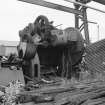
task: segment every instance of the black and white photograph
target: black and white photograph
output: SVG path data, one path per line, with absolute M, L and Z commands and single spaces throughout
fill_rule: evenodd
M 0 105 L 105 105 L 105 0 L 1 0 L 0 3 Z

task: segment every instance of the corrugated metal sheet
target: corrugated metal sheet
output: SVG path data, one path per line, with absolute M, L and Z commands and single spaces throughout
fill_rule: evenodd
M 86 47 L 86 53 L 87 53 L 85 57 L 86 62 L 89 69 L 90 70 L 100 72 L 105 74 L 104 70 L 105 72 L 105 39 L 103 40 L 102 40 L 93 44 L 90 45 Z

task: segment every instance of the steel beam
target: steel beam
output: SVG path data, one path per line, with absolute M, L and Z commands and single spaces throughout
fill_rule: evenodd
M 73 0 L 63 0 L 68 2 L 83 6 L 83 7 L 86 7 L 86 8 L 92 9 L 96 11 L 98 11 L 103 13 L 105 13 L 105 11 L 103 10 L 98 9 L 79 2 L 73 1 Z M 95 1 L 98 1 L 98 0 L 95 0 Z M 99 1 L 101 1 L 101 0 L 99 0 Z M 102 2 L 103 4 L 104 2 Z M 105 0 L 102 1 L 105 1 Z M 100 2 L 101 3 L 101 2 Z
M 99 3 L 105 5 L 105 0 L 92 0 Z
M 82 12 L 78 10 L 76 10 L 72 8 L 67 7 L 53 3 L 48 2 L 43 0 L 19 0 L 17 1 L 21 1 L 33 4 L 42 6 L 54 9 L 59 10 L 66 12 L 72 13 L 80 15 L 82 15 Z
M 79 18 L 78 14 L 75 14 L 75 28 L 79 29 Z M 80 6 L 78 5 L 74 5 L 76 10 L 79 10 Z

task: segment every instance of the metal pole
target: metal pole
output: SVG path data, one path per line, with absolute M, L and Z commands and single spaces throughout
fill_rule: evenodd
M 99 42 L 99 24 L 96 22 L 89 21 L 87 22 L 93 24 L 97 25 L 97 39 Z
M 83 6 L 87 8 L 94 9 L 92 10 L 98 11 L 104 13 L 105 13 L 105 11 L 92 7 L 82 3 L 71 0 L 63 0 L 69 2 Z
M 98 40 L 99 42 L 99 24 L 97 24 L 97 28 L 98 32 L 97 31 Z

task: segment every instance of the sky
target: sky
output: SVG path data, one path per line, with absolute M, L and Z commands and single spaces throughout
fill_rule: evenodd
M 54 21 L 54 25 L 56 26 L 60 24 L 62 24 L 63 25 L 58 28 L 63 29 L 64 29 L 68 27 L 74 27 L 74 14 L 70 13 L 68 13 L 60 11 L 54 9 L 50 9 L 45 7 L 35 5 L 23 2 L 16 0 L 0 0 L 0 40 L 17 41 L 19 41 L 19 37 L 18 33 L 20 29 L 21 30 L 30 23 L 34 22 L 36 18 L 40 15 L 44 15 L 47 16 L 50 21 Z M 88 9 L 87 12 L 88 20 L 91 21 L 95 22 L 98 24 L 93 24 L 89 23 L 89 31 L 90 39 L 93 43 L 94 42 L 98 40 L 100 40 L 104 38 L 105 38 L 105 14 L 100 12 L 95 11 L 90 9 Z M 62 0 L 46 0 L 52 2 L 66 6 L 71 7 L 73 7 L 73 5 L 74 4 L 65 2 Z M 88 5 L 105 11 L 105 6 L 94 2 L 92 2 L 88 4 Z M 98 28 L 99 30 L 99 35 L 98 32 Z M 98 27 L 99 25 L 99 29 Z

